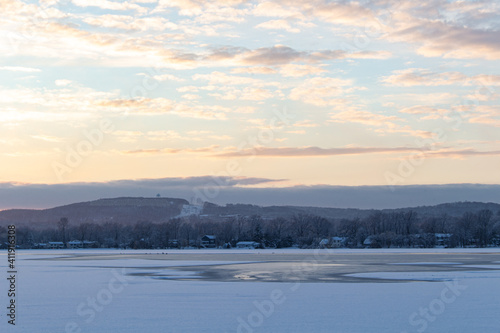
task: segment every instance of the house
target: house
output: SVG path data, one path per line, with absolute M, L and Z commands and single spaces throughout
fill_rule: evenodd
M 98 246 L 98 243 L 95 241 L 88 241 L 84 240 L 83 243 L 83 247 L 86 248 L 94 248 Z
M 363 242 L 363 246 L 368 247 L 377 247 L 377 243 L 374 236 L 370 235 L 372 236 L 368 236 Z
M 63 249 L 65 247 L 63 242 L 48 242 L 48 248 L 53 249 Z
M 171 248 L 177 248 L 179 247 L 179 243 L 177 239 L 170 239 L 172 240 L 168 240 L 168 246 L 166 247 Z
M 69 248 L 73 249 L 78 248 L 83 248 L 83 242 L 76 240 L 72 241 L 71 241 L 67 243 L 68 247 Z
M 257 242 L 251 241 L 241 241 L 237 243 L 236 242 L 236 247 L 240 249 L 245 248 L 250 249 L 254 249 L 260 246 L 261 244 Z
M 91 248 L 96 246 L 96 242 L 94 241 L 88 241 L 86 240 L 82 241 L 76 240 L 74 240 L 67 243 L 68 248 L 74 249 L 79 248 Z
M 451 238 L 452 234 L 444 233 L 435 233 L 435 242 L 436 246 L 444 246 L 442 247 L 448 246 Z
M 206 235 L 201 238 L 201 247 L 208 248 L 215 248 L 216 246 L 216 237 L 213 235 Z
M 338 248 L 345 247 L 345 246 L 347 242 L 347 237 L 332 237 L 331 240 L 331 247 L 334 248 Z
M 327 248 L 329 243 L 329 240 L 327 239 L 321 239 L 321 241 L 319 243 L 319 247 L 322 248 Z

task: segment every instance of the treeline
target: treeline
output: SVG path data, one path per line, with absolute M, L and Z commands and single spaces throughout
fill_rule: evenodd
M 149 221 L 139 221 L 134 224 L 121 224 L 117 222 L 97 223 L 83 223 L 75 226 L 66 218 L 62 218 L 51 227 L 40 230 L 28 227 L 17 227 L 17 244 L 23 248 L 34 248 L 37 244 L 57 241 L 66 243 L 73 240 L 94 242 L 94 247 L 117 248 L 170 248 L 203 247 L 202 238 L 205 234 L 216 236 L 216 246 L 234 247 L 238 241 L 254 241 L 267 248 L 280 248 L 296 246 L 302 248 L 316 248 L 325 245 L 324 239 L 339 237 L 343 240 L 342 246 L 353 248 L 364 247 L 433 247 L 440 245 L 451 247 L 477 247 L 500 246 L 500 211 L 495 214 L 489 210 L 465 213 L 460 217 L 451 217 L 447 215 L 436 217 L 419 217 L 413 210 L 403 212 L 376 212 L 363 219 L 327 219 L 319 216 L 298 214 L 287 218 L 264 219 L 260 216 L 212 218 L 194 216 L 171 219 L 163 223 L 153 223 Z M 7 229 L 0 226 L 0 244 L 5 244 L 7 237 Z

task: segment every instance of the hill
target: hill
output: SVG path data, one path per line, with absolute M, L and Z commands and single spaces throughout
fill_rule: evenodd
M 268 218 L 281 217 L 287 217 L 298 214 L 306 214 L 319 216 L 332 219 L 347 219 L 364 218 L 378 211 L 387 213 L 413 210 L 419 215 L 423 217 L 429 217 L 447 215 L 454 217 L 460 217 L 466 212 L 475 212 L 487 209 L 495 213 L 500 212 L 500 204 L 493 203 L 471 202 L 457 202 L 455 203 L 449 203 L 432 206 L 422 206 L 392 209 L 377 210 L 371 209 L 339 208 L 306 207 L 296 206 L 260 206 L 244 204 L 229 204 L 222 206 L 209 203 L 205 203 L 202 214 L 209 216 L 219 216 L 242 215 L 244 216 L 257 215 Z
M 180 214 L 183 207 L 189 204 L 186 200 L 174 198 L 139 198 L 123 197 L 121 198 L 103 199 L 87 202 L 78 203 L 47 209 L 40 210 L 22 209 L 5 210 L 0 212 L 0 224 L 5 225 L 11 223 L 19 225 L 28 225 L 42 227 L 55 223 L 62 217 L 67 217 L 74 224 L 78 224 L 87 222 L 100 223 L 116 221 L 122 223 L 133 223 L 143 220 L 148 220 L 157 222 L 166 221 Z

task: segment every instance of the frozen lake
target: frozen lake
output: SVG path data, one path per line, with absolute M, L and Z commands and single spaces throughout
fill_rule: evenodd
M 20 251 L 17 255 L 17 272 L 16 327 L 7 324 L 8 280 L 3 278 L 0 286 L 2 313 L 1 332 L 280 332 L 500 332 L 500 249 L 304 250 L 279 250 L 128 250 L 68 250 Z M 0 252 L 0 266 L 7 276 L 7 252 Z

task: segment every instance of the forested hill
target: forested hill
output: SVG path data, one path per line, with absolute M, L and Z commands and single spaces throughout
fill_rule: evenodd
M 180 214 L 183 207 L 189 204 L 187 200 L 175 198 L 153 198 L 131 197 L 121 197 L 123 198 L 102 199 L 94 201 L 78 203 L 47 209 L 40 210 L 22 209 L 16 209 L 0 211 L 0 224 L 13 223 L 24 225 L 28 224 L 32 226 L 45 226 L 58 221 L 62 217 L 68 218 L 71 222 L 76 224 L 83 223 L 101 223 L 108 222 L 135 223 L 138 221 L 147 221 L 163 222 Z
M 375 212 L 377 210 L 365 210 L 352 208 L 333 208 L 313 207 L 291 206 L 261 206 L 246 204 L 229 204 L 222 206 L 210 203 L 205 203 L 203 207 L 202 214 L 206 216 L 233 216 L 231 215 L 248 216 L 257 215 L 265 218 L 288 217 L 301 214 L 319 216 L 333 219 L 356 218 L 364 218 Z
M 230 204 L 223 206 L 207 203 L 202 207 L 191 206 L 187 200 L 175 198 L 139 198 L 123 197 L 122 198 L 102 199 L 94 201 L 78 203 L 42 210 L 18 209 L 0 211 L 0 224 L 4 225 L 8 223 L 43 227 L 56 222 L 62 217 L 67 217 L 72 224 L 116 222 L 127 224 L 135 223 L 139 221 L 164 222 L 174 217 L 187 216 L 192 214 L 211 219 L 234 216 L 248 216 L 257 215 L 263 218 L 288 217 L 296 215 L 313 215 L 335 220 L 346 219 L 366 218 L 378 210 L 371 210 L 310 207 L 288 206 L 270 206 L 264 207 L 246 204 Z M 452 217 L 460 217 L 466 212 L 477 212 L 481 210 L 489 210 L 496 214 L 500 213 L 500 204 L 475 202 L 458 202 L 430 206 L 412 207 L 397 209 L 380 210 L 385 213 L 414 210 L 420 217 L 437 217 L 445 215 Z
M 230 204 L 221 206 L 209 203 L 205 203 L 202 214 L 213 216 L 218 216 L 239 215 L 246 216 L 257 215 L 268 218 L 281 217 L 287 217 L 300 214 L 314 215 L 334 219 L 353 219 L 358 218 L 363 219 L 374 213 L 379 211 L 385 213 L 413 211 L 423 217 L 438 217 L 443 215 L 447 215 L 451 217 L 460 217 L 466 212 L 477 212 L 483 210 L 490 210 L 494 213 L 500 212 L 500 204 L 494 203 L 470 202 L 458 202 L 454 203 L 449 203 L 432 206 L 406 207 L 407 208 L 376 210 L 374 209 L 336 208 L 308 207 L 292 206 L 271 206 L 263 207 L 254 205 L 242 204 Z
M 404 211 L 413 210 L 421 216 L 426 217 L 438 217 L 444 215 L 448 215 L 452 217 L 461 217 L 464 213 L 469 212 L 474 213 L 483 210 L 489 210 L 496 214 L 500 214 L 500 204 L 495 203 L 471 202 L 458 202 L 454 203 L 449 203 L 441 204 L 433 206 L 423 206 L 412 208 L 406 208 L 386 210 L 381 210 L 384 212 L 389 212 Z

